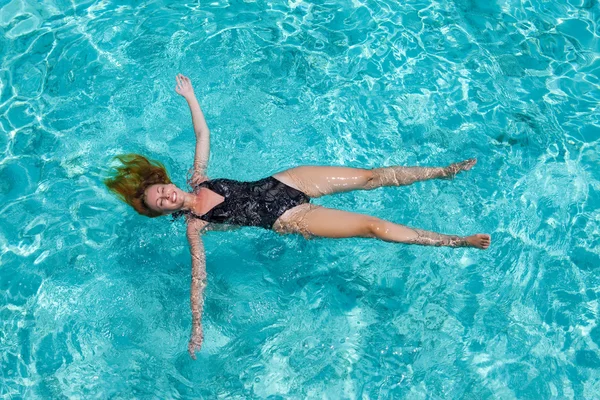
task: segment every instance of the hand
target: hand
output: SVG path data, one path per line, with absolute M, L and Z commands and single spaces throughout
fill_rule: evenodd
M 193 88 L 190 79 L 182 74 L 179 74 L 176 76 L 177 84 L 175 91 L 183 97 L 187 99 L 195 96 Z
M 195 351 L 200 351 L 203 339 L 202 327 L 200 325 L 193 327 L 191 337 L 189 341 L 188 347 L 188 351 L 192 359 L 196 359 Z

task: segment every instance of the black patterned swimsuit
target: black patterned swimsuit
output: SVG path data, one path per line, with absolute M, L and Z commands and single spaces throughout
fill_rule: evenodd
M 310 198 L 304 193 L 289 186 L 270 176 L 261 180 L 250 182 L 242 182 L 234 180 L 221 178 L 202 182 L 194 188 L 195 193 L 200 187 L 205 187 L 224 197 L 224 201 L 211 209 L 206 213 L 200 216 L 194 215 L 198 218 L 208 222 L 222 223 L 247 226 L 260 226 L 267 229 L 271 229 L 276 220 L 287 210 L 301 204 L 310 203 Z

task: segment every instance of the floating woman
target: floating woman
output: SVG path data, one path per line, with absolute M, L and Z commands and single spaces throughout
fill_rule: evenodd
M 128 154 L 115 157 L 122 163 L 105 182 L 109 189 L 134 208 L 138 213 L 150 217 L 172 214 L 176 217 L 185 214 L 187 223 L 187 236 L 192 257 L 192 282 L 191 286 L 192 332 L 188 348 L 191 357 L 195 359 L 195 352 L 200 350 L 203 339 L 201 316 L 203 308 L 203 292 L 206 285 L 205 254 L 201 234 L 218 226 L 259 226 L 283 234 L 297 233 L 308 239 L 316 237 L 337 238 L 361 237 L 408 244 L 435 246 L 488 248 L 491 241 L 489 234 L 477 234 L 465 237 L 437 233 L 405 226 L 368 215 L 327 208 L 310 203 L 310 199 L 326 195 L 354 190 L 369 190 L 385 186 L 401 186 L 431 179 L 451 179 L 460 172 L 470 170 L 477 160 L 472 159 L 452 164 L 446 167 L 414 167 L 394 166 L 366 169 L 335 166 L 298 166 L 257 181 L 243 182 L 230 179 L 210 179 L 205 175 L 209 158 L 210 133 L 189 78 L 178 74 L 176 92 L 185 98 L 191 111 L 196 140 L 195 156 L 191 181 L 193 190 L 190 194 L 173 185 L 163 165 L 136 154 Z

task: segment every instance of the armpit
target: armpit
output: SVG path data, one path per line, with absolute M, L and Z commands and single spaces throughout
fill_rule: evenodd
M 204 174 L 204 171 L 197 170 L 193 168 L 191 168 L 188 172 L 187 177 L 187 181 L 188 185 L 192 188 L 194 188 L 201 183 L 210 179 Z

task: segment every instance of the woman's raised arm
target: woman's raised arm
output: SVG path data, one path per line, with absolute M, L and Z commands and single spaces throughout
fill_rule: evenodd
M 206 285 L 206 262 L 204 246 L 200 236 L 200 232 L 205 224 L 202 220 L 193 220 L 188 223 L 187 230 L 187 236 L 190 247 L 192 259 L 192 273 L 190 301 L 192 313 L 192 331 L 190 340 L 188 346 L 188 352 L 193 359 L 196 359 L 195 352 L 200 350 L 203 339 L 203 332 L 201 320 L 203 309 L 204 297 L 204 289 Z
M 191 111 L 194 130 L 196 138 L 196 143 L 194 163 L 194 175 L 206 176 L 206 171 L 208 164 L 210 153 L 210 132 L 205 120 L 204 116 L 194 92 L 190 79 L 180 74 L 176 76 L 177 82 L 176 92 L 185 98 Z

